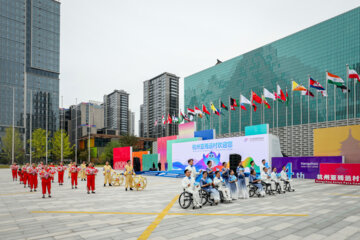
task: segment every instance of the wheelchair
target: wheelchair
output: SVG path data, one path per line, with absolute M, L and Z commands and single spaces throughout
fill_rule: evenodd
M 290 184 L 290 181 L 286 180 L 282 180 L 284 183 L 284 191 L 293 192 L 296 190 L 292 188 Z
M 279 182 L 274 181 L 275 185 L 275 190 L 273 190 L 279 194 L 287 192 L 283 190 L 282 190 Z
M 222 203 L 227 202 L 231 202 L 231 200 L 225 200 L 225 198 L 222 191 L 219 190 L 218 187 L 215 187 L 215 189 L 219 192 L 220 198 L 220 202 Z
M 185 209 L 189 208 L 191 204 L 193 205 L 193 209 L 195 209 L 195 205 L 193 203 L 193 194 L 185 191 L 185 188 L 182 193 L 181 193 L 179 197 L 178 202 L 181 208 Z M 203 200 L 203 198 L 200 192 L 199 193 L 202 205 L 203 205 L 205 201 L 206 204 L 207 199 Z M 200 208 L 202 207 L 201 205 Z
M 214 199 L 211 198 L 211 193 L 206 192 L 205 190 L 201 189 L 199 192 L 202 206 L 206 205 L 208 202 L 210 206 L 213 206 L 215 203 Z
M 269 195 L 274 195 L 275 190 L 272 190 L 271 187 L 271 183 L 267 183 L 263 181 L 261 181 L 261 183 L 264 189 L 265 189 L 265 193 Z
M 265 195 L 263 195 L 258 192 L 257 193 L 258 187 L 253 184 L 254 183 L 249 183 L 248 187 L 249 191 L 249 197 L 254 197 L 256 194 L 258 198 L 263 197 L 265 197 Z

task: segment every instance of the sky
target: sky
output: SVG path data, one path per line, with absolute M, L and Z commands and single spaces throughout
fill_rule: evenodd
M 63 96 L 63 106 L 67 107 L 77 102 L 103 101 L 103 95 L 111 93 L 114 89 L 122 89 L 129 93 L 129 107 L 135 114 L 135 133 L 138 134 L 138 121 L 140 117 L 140 105 L 143 101 L 143 81 L 150 79 L 164 72 L 170 72 L 180 77 L 180 108 L 183 109 L 183 81 L 185 77 L 214 65 L 217 59 L 224 61 L 232 58 L 345 12 L 360 6 L 360 0 L 271 0 L 248 1 L 244 0 L 61 0 L 60 77 L 60 96 Z

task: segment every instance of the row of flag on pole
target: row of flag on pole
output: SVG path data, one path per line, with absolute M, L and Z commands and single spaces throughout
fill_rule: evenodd
M 229 104 L 230 110 L 235 111 L 238 106 L 243 110 L 247 110 L 246 105 L 251 106 L 256 113 L 257 107 L 258 106 L 254 103 L 263 104 L 266 108 L 271 109 L 271 107 L 267 99 L 271 99 L 274 101 L 278 101 L 283 103 L 287 103 L 290 101 L 288 92 L 286 89 L 285 93 L 277 83 L 276 92 L 272 92 L 265 88 L 263 90 L 263 94 L 261 94 L 261 97 L 253 91 L 251 91 L 250 96 L 250 100 L 241 94 L 239 100 L 229 97 Z M 222 114 L 222 110 L 229 110 L 228 106 L 221 101 L 219 101 L 219 109 L 211 101 L 210 106 L 210 110 L 202 103 L 202 109 L 200 109 L 196 106 L 193 108 L 187 108 L 187 114 L 180 113 L 179 117 L 172 115 L 168 114 L 168 116 L 162 116 L 162 124 L 181 123 L 185 121 L 193 121 L 195 116 L 201 118 L 204 116 L 211 115 L 211 110 L 213 114 L 220 116 Z M 347 93 L 351 91 L 345 85 L 344 80 L 340 77 L 336 75 L 326 71 L 326 80 L 328 84 L 332 84 L 341 89 L 343 93 Z M 324 97 L 328 96 L 326 89 L 317 81 L 310 77 L 309 78 L 309 87 L 320 93 Z M 306 95 L 310 97 L 314 97 L 314 95 L 310 90 L 292 80 L 292 91 L 300 91 L 302 95 Z M 360 83 L 360 78 L 358 73 L 354 69 L 349 69 L 348 74 L 348 78 L 353 79 L 357 79 Z M 154 125 L 156 126 L 158 123 L 157 119 Z

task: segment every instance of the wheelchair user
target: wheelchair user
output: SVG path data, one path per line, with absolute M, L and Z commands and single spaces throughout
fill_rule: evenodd
M 213 187 L 214 185 L 211 178 L 207 178 L 208 174 L 205 170 L 205 172 L 203 172 L 203 176 L 201 180 L 200 179 L 200 184 L 201 188 L 209 194 L 210 194 L 210 198 L 214 199 L 214 202 L 216 206 L 219 203 L 220 199 L 220 195 L 218 191 Z
M 274 186 L 279 185 L 280 191 L 281 192 L 285 192 L 283 191 L 284 187 L 283 182 L 279 180 L 279 179 L 277 175 L 277 169 L 275 166 L 272 170 L 271 177 L 271 182 L 272 180 L 275 184 L 276 185 Z
M 271 181 L 271 177 L 269 175 L 268 169 L 265 167 L 263 167 L 263 171 L 261 173 L 261 181 L 264 186 L 266 186 L 266 190 L 268 190 L 270 187 L 270 191 L 267 192 L 270 193 L 274 190 L 275 190 L 275 183 Z
M 290 186 L 289 187 L 289 191 L 293 191 L 294 189 L 291 185 L 291 181 L 288 177 L 288 176 L 286 172 L 286 166 L 284 166 L 283 165 L 282 170 L 280 174 L 280 178 L 285 184 L 285 186 L 284 190 L 286 189 L 286 185 Z
M 225 201 L 230 201 L 232 200 L 230 195 L 230 191 L 229 188 L 226 187 L 225 181 L 221 176 L 219 171 L 216 171 L 215 173 L 214 184 L 214 185 L 220 193 L 221 191 Z
M 191 194 L 192 194 L 193 202 L 194 206 L 197 207 L 202 207 L 201 201 L 199 193 L 199 185 L 196 185 L 195 187 L 195 178 L 193 177 L 191 177 L 191 171 L 187 169 L 185 171 L 184 170 L 185 176 L 182 181 L 182 186 L 184 190 L 185 191 Z
M 250 184 L 251 184 L 257 188 L 256 192 L 262 196 L 265 196 L 265 191 L 264 193 L 263 187 L 261 183 L 261 179 L 258 179 L 256 175 L 256 173 L 254 169 L 252 169 L 250 175 L 249 180 Z

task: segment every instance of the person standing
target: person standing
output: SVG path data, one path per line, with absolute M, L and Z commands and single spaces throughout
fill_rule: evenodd
M 18 170 L 19 182 L 21 185 L 23 182 L 23 177 L 22 168 L 19 166 Z
M 28 174 L 30 182 L 30 191 L 31 193 L 34 189 L 35 193 L 37 191 L 38 181 L 38 170 L 35 165 L 35 162 L 34 164 L 33 162 L 32 167 L 31 166 L 28 170 Z
M 207 163 L 207 167 L 206 170 L 208 174 L 208 176 L 212 181 L 214 177 L 214 173 L 212 169 L 212 161 L 208 161 Z
M 70 162 L 68 165 L 68 178 L 72 177 L 71 176 L 70 168 L 72 167 L 73 163 L 74 162 Z
M 244 172 L 245 170 L 243 166 L 241 161 L 240 161 L 238 166 L 236 170 L 238 178 L 238 198 L 246 199 L 249 198 L 248 190 L 246 185 L 245 174 Z
M 81 165 L 81 170 L 80 175 L 81 181 L 86 181 L 86 169 L 87 167 L 85 161 L 83 161 L 83 163 Z
M 191 177 L 195 179 L 196 182 L 197 177 L 201 174 L 202 170 L 200 168 L 199 172 L 196 171 L 196 167 L 194 165 L 194 161 L 193 159 L 189 159 L 188 162 L 189 165 L 185 168 L 185 170 L 189 170 L 191 173 L 190 172 Z
M 11 169 L 13 181 L 17 181 L 17 173 L 18 167 L 16 163 L 13 163 L 10 167 Z
M 54 182 L 54 177 L 56 173 L 56 168 L 52 162 L 48 167 L 48 169 L 51 169 L 49 170 L 51 173 L 51 180 L 53 184 Z
M 30 184 L 29 181 L 29 176 L 28 171 L 29 167 L 29 163 L 26 163 L 22 168 L 23 178 L 24 188 L 26 188 L 27 183 L 29 187 Z
M 66 169 L 66 168 L 63 164 L 63 162 L 61 162 L 57 168 L 58 174 L 58 180 L 59 186 L 62 185 L 63 185 L 64 179 L 64 172 Z
M 80 170 L 80 168 L 78 168 L 75 162 L 74 162 L 70 169 L 71 175 L 71 182 L 72 188 L 73 190 L 75 185 L 75 189 L 77 189 L 77 185 L 78 173 Z
M 125 173 L 124 171 L 125 179 L 125 190 L 127 191 L 128 186 L 132 192 L 133 188 L 133 177 L 132 177 L 134 174 L 133 167 L 131 166 L 131 162 L 132 161 L 128 160 L 126 165 L 125 166 Z
M 222 165 L 223 166 L 222 169 L 222 178 L 223 178 L 225 182 L 225 186 L 228 188 L 230 188 L 229 179 L 229 177 L 230 173 L 229 175 L 230 169 L 226 166 L 228 165 L 227 162 L 223 162 Z
M 104 183 L 104 188 L 108 182 L 109 186 L 113 186 L 111 184 L 112 180 L 111 182 L 111 177 L 112 167 L 110 166 L 108 161 L 106 161 L 106 163 L 104 167 L 103 167 Z
M 91 162 L 87 168 L 86 167 L 87 183 L 87 193 L 90 194 L 90 191 L 95 194 L 95 177 L 98 171 L 96 168 L 94 168 L 92 163 Z
M 52 178 L 51 170 L 46 164 L 42 170 L 41 170 L 39 174 L 41 179 L 42 185 L 42 194 L 43 194 L 42 198 L 45 198 L 46 191 L 48 193 L 48 197 L 51 198 L 51 176 Z

